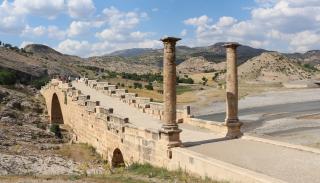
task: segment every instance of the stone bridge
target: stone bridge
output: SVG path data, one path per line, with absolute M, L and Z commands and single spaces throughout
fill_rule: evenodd
M 236 49 L 238 45 L 233 43 L 225 45 L 227 49 L 227 108 L 226 123 L 221 123 L 193 118 L 188 107 L 183 110 L 176 110 L 176 95 L 175 44 L 179 39 L 170 37 L 162 40 L 164 44 L 164 104 L 154 102 L 149 98 L 140 97 L 107 82 L 99 82 L 83 78 L 78 81 L 67 83 L 54 79 L 40 90 L 45 99 L 49 116 L 51 123 L 66 125 L 70 127 L 74 143 L 87 143 L 96 148 L 97 152 L 110 162 L 113 167 L 131 164 L 135 162 L 144 163 L 149 163 L 155 166 L 163 167 L 173 170 L 181 169 L 194 174 L 215 179 L 242 182 L 320 182 L 320 176 L 315 170 L 320 168 L 320 150 L 243 135 L 240 130 L 242 124 L 238 118 L 238 89 L 237 82 Z

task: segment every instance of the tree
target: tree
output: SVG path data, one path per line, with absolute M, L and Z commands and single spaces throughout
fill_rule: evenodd
M 204 82 L 201 84 L 206 85 L 208 81 L 208 79 L 207 78 L 203 76 L 202 81 Z
M 138 89 L 136 88 L 142 89 L 142 84 L 137 82 L 132 83 L 134 84 L 134 89 Z
M 8 43 L 4 44 L 4 47 L 8 48 L 12 48 L 12 45 L 10 44 L 6 44 Z
M 145 88 L 148 90 L 153 90 L 153 86 L 152 83 L 147 84 L 149 85 L 145 85 Z

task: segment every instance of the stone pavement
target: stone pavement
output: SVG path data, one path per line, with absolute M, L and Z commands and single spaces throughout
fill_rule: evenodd
M 320 175 L 318 171 L 320 168 L 320 153 L 314 153 L 302 150 L 295 149 L 273 144 L 246 139 L 244 138 L 232 140 L 223 140 L 221 135 L 213 133 L 207 130 L 184 124 L 179 127 L 183 130 L 181 134 L 181 139 L 186 149 L 199 153 L 208 157 L 214 158 L 246 169 L 270 176 L 271 177 L 292 183 L 305 182 L 315 183 L 320 182 Z M 115 98 L 113 98 L 86 86 L 82 83 L 73 82 L 73 86 L 82 91 L 83 94 L 90 95 L 92 100 L 96 100 L 100 101 L 100 105 L 106 107 L 111 107 L 114 109 L 114 113 L 129 118 L 129 122 L 141 128 L 158 129 L 161 127 L 162 123 L 161 121 L 139 111 L 139 110 L 128 105 Z

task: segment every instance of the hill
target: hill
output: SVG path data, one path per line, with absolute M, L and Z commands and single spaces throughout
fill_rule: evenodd
M 315 69 L 307 68 L 302 65 L 291 60 L 284 55 L 276 52 L 271 52 L 267 53 L 264 53 L 258 56 L 251 59 L 239 66 L 238 74 L 239 74 L 241 79 L 246 80 L 269 81 L 283 81 L 296 80 L 311 79 L 313 75 L 314 75 L 316 71 Z
M 201 56 L 197 57 L 192 57 L 186 60 L 177 66 L 177 71 L 181 74 L 201 73 L 208 72 L 213 72 L 217 70 L 221 70 L 225 69 L 225 62 L 216 63 L 212 62 L 209 62 L 208 60 Z
M 82 67 L 88 64 L 86 60 L 76 56 L 72 56 L 63 54 L 47 46 L 44 45 L 34 44 L 31 45 L 27 45 L 24 49 L 19 49 L 15 47 L 8 47 L 0 46 L 0 72 L 6 74 L 11 73 L 12 77 L 16 78 L 22 83 L 29 83 L 35 80 L 41 80 L 44 78 L 52 77 L 56 75 L 74 76 L 78 76 L 84 72 L 89 72 Z

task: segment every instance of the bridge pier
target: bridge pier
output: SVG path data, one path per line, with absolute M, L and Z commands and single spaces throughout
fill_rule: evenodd
M 168 147 L 176 147 L 181 145 L 180 134 L 181 130 L 180 130 L 176 121 L 176 66 L 175 61 L 176 57 L 175 54 L 175 50 L 176 42 L 180 40 L 180 38 L 166 37 L 160 40 L 164 43 L 163 69 L 163 80 L 164 102 L 164 120 L 165 124 L 163 124 L 161 132 L 166 136 L 166 140 L 169 142 Z
M 228 126 L 228 131 L 226 136 L 232 138 L 237 138 L 243 135 L 240 129 L 242 125 L 238 118 L 238 91 L 237 58 L 237 47 L 240 46 L 238 43 L 228 43 L 223 46 L 226 48 L 226 60 L 227 64 L 226 83 L 226 117 L 225 121 L 227 128 Z

